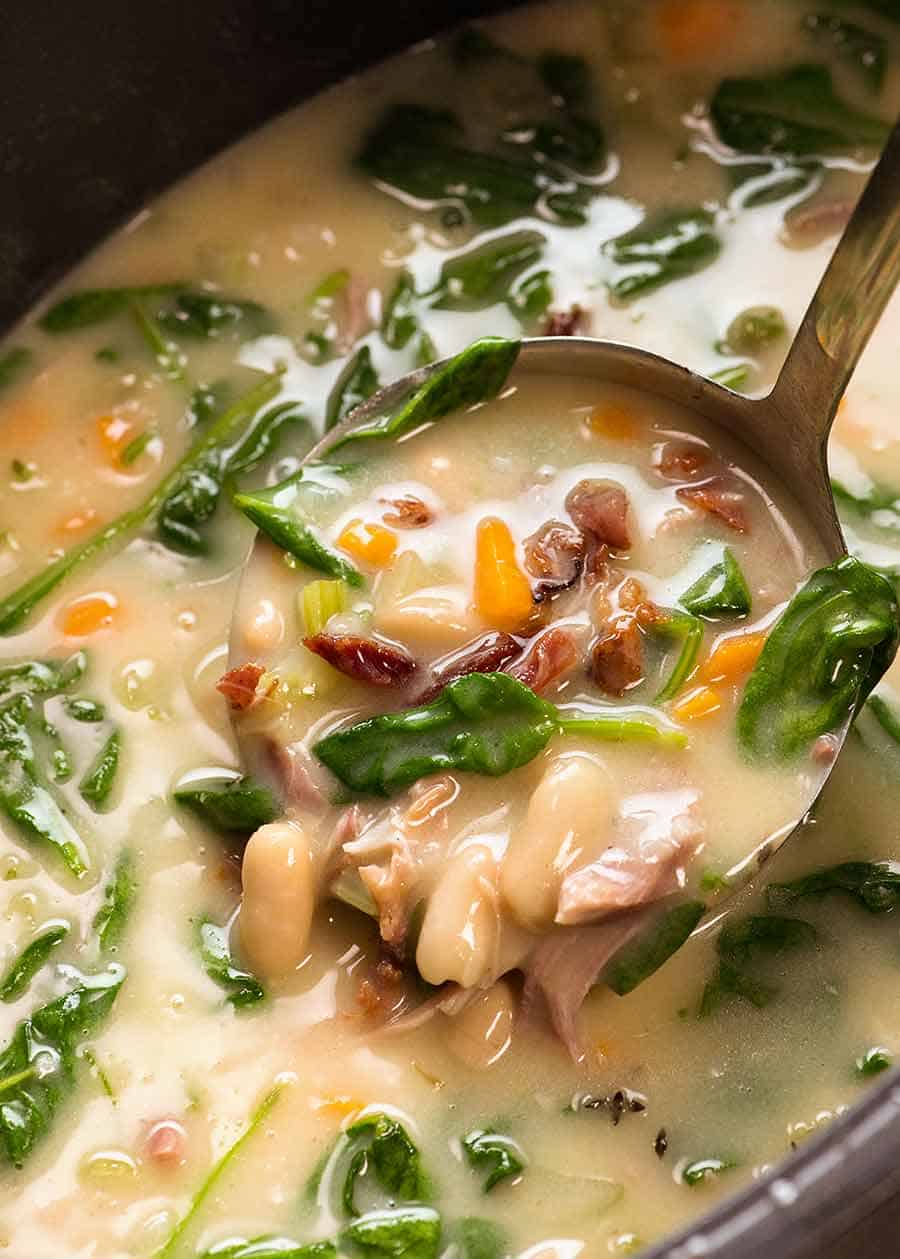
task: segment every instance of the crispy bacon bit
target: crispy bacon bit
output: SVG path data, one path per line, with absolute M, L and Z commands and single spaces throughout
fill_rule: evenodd
M 616 618 L 592 645 L 590 657 L 590 674 L 596 685 L 607 694 L 620 696 L 643 679 L 643 654 L 641 634 L 636 616 L 629 614 Z
M 187 1134 L 182 1124 L 174 1118 L 164 1118 L 150 1124 L 144 1139 L 144 1149 L 147 1158 L 155 1163 L 169 1166 L 184 1162 L 187 1143 Z
M 358 988 L 356 1000 L 362 1011 L 369 1018 L 380 1017 L 387 1018 L 402 1004 L 405 998 L 404 974 L 394 961 L 383 956 L 371 967 L 369 975 L 363 978 Z
M 498 670 L 508 661 L 522 653 L 522 646 L 514 637 L 502 631 L 492 631 L 435 661 L 431 671 L 431 681 L 421 693 L 416 695 L 416 703 L 426 703 L 434 699 L 447 684 L 472 672 L 492 672 Z
M 258 698 L 257 691 L 258 685 L 265 671 L 264 666 L 257 663 L 249 662 L 228 670 L 217 683 L 216 688 L 226 699 L 231 709 L 237 711 L 243 711 L 251 707 Z
M 586 541 L 580 530 L 560 521 L 550 520 L 524 541 L 525 567 L 528 573 L 537 580 L 533 590 L 534 599 L 539 602 L 546 598 L 571 587 L 578 581 L 584 566 Z
M 748 533 L 750 527 L 743 496 L 735 487 L 736 483 L 734 479 L 720 474 L 698 485 L 680 487 L 676 492 L 678 498 L 682 501 L 720 519 L 729 528 L 739 533 Z
M 707 468 L 710 458 L 709 452 L 699 445 L 682 443 L 665 443 L 656 462 L 656 469 L 663 477 L 673 480 L 680 480 L 693 477 Z
M 354 680 L 378 686 L 403 685 L 416 670 L 416 662 L 409 654 L 400 648 L 382 641 L 353 635 L 335 635 L 320 633 L 303 640 L 305 646 L 335 668 Z
M 565 506 L 575 525 L 598 543 L 616 550 L 628 549 L 631 541 L 627 525 L 628 499 L 623 489 L 619 486 L 596 480 L 584 479 L 574 486 L 567 496 Z
M 649 599 L 641 582 L 632 577 L 627 577 L 620 585 L 617 592 L 618 601 L 621 608 L 633 614 L 639 625 L 643 628 L 647 628 L 655 623 L 660 617 L 659 609 L 653 601 Z
M 379 499 L 380 502 L 392 508 L 383 514 L 382 518 L 385 523 L 400 528 L 412 529 L 425 527 L 433 521 L 435 512 L 421 499 L 411 494 L 392 499 Z
M 537 693 L 542 693 L 547 687 L 573 668 L 578 663 L 578 653 L 575 638 L 570 632 L 558 626 L 549 628 L 534 639 L 525 654 L 503 670 Z
M 558 311 L 550 312 L 546 320 L 543 330 L 543 336 L 571 336 L 584 330 L 588 320 L 588 313 L 577 303 L 571 306 L 567 311 Z

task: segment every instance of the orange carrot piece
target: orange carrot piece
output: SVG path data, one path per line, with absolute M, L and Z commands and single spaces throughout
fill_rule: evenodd
M 132 435 L 133 426 L 129 421 L 118 415 L 111 413 L 102 415 L 96 421 L 99 439 L 108 462 L 114 466 L 118 466 L 122 451 Z
M 755 632 L 734 636 L 720 640 L 700 668 L 697 676 L 703 683 L 734 683 L 753 668 L 763 649 L 767 636 L 765 632 Z
M 118 598 L 110 592 L 98 592 L 78 598 L 67 605 L 62 610 L 60 620 L 61 628 L 66 635 L 72 637 L 83 637 L 111 627 L 120 618 L 121 610 Z
M 368 523 L 360 519 L 354 519 L 345 526 L 338 539 L 338 545 L 362 562 L 378 568 L 385 567 L 392 559 L 398 544 L 397 534 L 377 523 Z
M 511 632 L 522 627 L 531 615 L 534 604 L 530 583 L 518 563 L 513 537 L 506 523 L 498 518 L 485 518 L 479 522 L 476 535 L 475 591 L 475 607 L 486 623 L 496 629 Z
M 97 513 L 95 509 L 89 506 L 81 509 L 68 516 L 61 519 L 56 526 L 56 532 L 64 535 L 80 532 L 87 528 L 96 524 L 97 520 Z
M 638 428 L 634 415 L 625 407 L 616 403 L 603 403 L 594 407 L 588 418 L 587 423 L 591 431 L 597 435 L 619 441 L 630 441 L 636 437 Z
M 679 721 L 693 721 L 705 719 L 719 711 L 722 706 L 721 694 L 714 687 L 704 686 L 692 691 L 674 705 L 673 714 Z

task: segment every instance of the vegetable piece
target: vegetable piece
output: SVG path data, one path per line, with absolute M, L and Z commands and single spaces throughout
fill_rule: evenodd
M 887 733 L 894 742 L 900 744 L 900 716 L 895 709 L 880 695 L 871 695 L 866 703 L 866 707 L 871 710 L 881 728 Z
M 443 264 L 432 304 L 433 308 L 464 311 L 483 309 L 508 297 L 511 285 L 518 275 L 542 257 L 545 239 L 539 232 L 524 231 L 496 238 L 456 255 Z
M 398 544 L 397 534 L 376 522 L 367 522 L 357 518 L 346 524 L 337 540 L 338 545 L 360 561 L 373 567 L 382 568 L 388 565 L 392 559 Z
M 602 251 L 616 266 L 608 286 L 613 296 L 623 301 L 649 292 L 668 283 L 702 270 L 716 259 L 721 249 L 721 243 L 714 229 L 715 219 L 713 214 L 701 208 L 667 209 L 649 215 L 633 229 L 607 242 Z
M 784 317 L 777 307 L 761 305 L 747 308 L 734 317 L 727 329 L 725 339 L 725 346 L 735 353 L 752 354 L 787 335 Z
M 584 223 L 587 190 L 577 186 L 568 173 L 557 172 L 536 161 L 532 155 L 509 157 L 483 152 L 467 147 L 461 123 L 451 111 L 400 103 L 389 108 L 365 139 L 356 163 L 365 174 L 385 185 L 426 202 L 462 204 L 474 222 L 486 227 L 496 227 L 523 216 L 537 214 L 568 225 Z
M 852 861 L 821 869 L 791 882 L 770 884 L 767 889 L 767 902 L 770 908 L 779 909 L 790 908 L 802 899 L 809 897 L 819 898 L 832 893 L 841 893 L 852 897 L 867 912 L 877 914 L 891 912 L 900 902 L 900 863 L 890 861 L 876 862 Z
M 226 332 L 235 332 L 241 339 L 273 332 L 275 325 L 268 311 L 258 303 L 214 293 L 185 290 L 174 295 L 173 309 L 160 311 L 156 316 L 157 323 L 169 335 L 178 338 L 201 339 L 214 339 Z
M 370 438 L 396 438 L 427 422 L 441 418 L 453 411 L 468 408 L 494 397 L 502 390 L 518 356 L 520 341 L 487 336 L 474 342 L 433 374 L 396 412 L 377 417 L 347 434 L 331 449 L 335 450 L 349 442 Z
M 704 1018 L 714 1012 L 727 997 L 739 997 L 760 1009 L 768 1004 L 777 993 L 778 988 L 760 980 L 749 972 L 748 967 L 762 957 L 779 954 L 811 945 L 816 939 L 815 927 L 803 920 L 771 914 L 751 916 L 740 921 L 727 923 L 717 938 L 718 965 L 714 975 L 705 986 L 697 1015 Z
M 527 1159 L 520 1145 L 510 1136 L 492 1130 L 474 1129 L 461 1138 L 461 1146 L 467 1161 L 473 1169 L 488 1172 L 482 1187 L 484 1193 L 488 1193 L 497 1185 L 507 1179 L 520 1177 L 526 1167 Z
M 735 392 L 743 392 L 748 382 L 750 374 L 750 364 L 741 363 L 723 368 L 710 374 L 709 379 L 718 384 Z
M 710 568 L 680 596 L 679 602 L 693 616 L 715 619 L 747 616 L 751 611 L 751 594 L 745 578 L 736 558 L 730 548 L 726 547 L 721 561 Z
M 263 987 L 253 974 L 237 966 L 231 956 L 227 930 L 205 917 L 197 922 L 196 935 L 197 947 L 207 975 L 225 991 L 228 1003 L 239 1010 L 262 1001 L 266 995 Z
M 198 1259 L 336 1259 L 337 1252 L 333 1242 L 325 1241 L 303 1244 L 286 1237 L 268 1234 L 249 1240 L 238 1238 L 230 1238 L 217 1243 L 200 1255 Z
M 746 753 L 766 760 L 786 760 L 796 755 L 821 734 L 831 731 L 857 712 L 896 654 L 898 639 L 898 604 L 892 585 L 884 576 L 850 555 L 815 573 L 792 599 L 773 628 L 745 688 L 737 719 L 739 740 Z
M 525 324 L 532 324 L 543 316 L 552 302 L 554 294 L 549 271 L 542 270 L 525 275 L 511 289 L 506 300 L 508 307 L 514 316 Z
M 341 1233 L 340 1242 L 374 1259 L 436 1259 L 439 1250 L 441 1233 L 441 1217 L 434 1209 L 424 1206 L 406 1206 L 397 1208 L 372 1211 L 358 1218 Z
M 474 589 L 475 608 L 486 623 L 496 629 L 508 632 L 521 630 L 533 612 L 534 602 L 530 582 L 518 564 L 515 544 L 507 524 L 499 518 L 489 516 L 478 523 L 476 534 Z
M 733 1161 L 716 1157 L 706 1157 L 688 1163 L 681 1169 L 681 1179 L 683 1183 L 692 1187 L 703 1184 L 709 1179 L 718 1175 L 725 1171 L 733 1169 L 736 1165 Z
M 720 139 L 731 148 L 743 152 L 801 156 L 837 153 L 861 146 L 878 148 L 887 137 L 889 126 L 879 118 L 853 109 L 835 93 L 830 70 L 818 64 L 801 64 L 770 76 L 725 79 L 719 85 L 710 103 L 710 115 Z
M 399 276 L 390 295 L 385 303 L 381 327 L 382 337 L 388 347 L 397 350 L 403 349 L 419 330 L 420 326 L 415 307 L 415 291 L 412 279 L 408 272 L 404 271 Z
M 154 317 L 149 314 L 139 299 L 135 298 L 128 304 L 129 311 L 141 336 L 163 374 L 171 381 L 180 381 L 184 379 L 184 369 L 185 361 L 174 341 L 168 340 Z
M 124 467 L 130 467 L 145 451 L 155 435 L 153 429 L 147 429 L 137 435 L 123 447 L 118 456 L 118 463 Z
M 121 742 L 121 735 L 118 729 L 114 729 L 104 744 L 88 772 L 80 783 L 79 790 L 82 797 L 96 808 L 100 808 L 107 800 L 112 789 L 118 768 Z
M 871 1047 L 856 1059 L 855 1067 L 857 1075 L 863 1078 L 870 1078 L 887 1070 L 892 1066 L 893 1057 L 889 1050 L 882 1047 Z
M 68 924 L 53 924 L 29 942 L 13 961 L 0 980 L 0 1001 L 8 1003 L 16 1000 L 25 993 L 33 978 L 44 965 L 52 952 L 67 936 L 69 929 Z
M 345 582 L 340 580 L 330 581 L 319 580 L 306 583 L 301 594 L 301 608 L 304 631 L 306 636 L 314 636 L 324 631 L 328 621 L 331 617 L 347 610 L 349 603 L 351 591 Z
M 226 1171 L 267 1118 L 282 1092 L 281 1087 L 275 1087 L 266 1095 L 253 1114 L 243 1132 L 216 1162 L 194 1195 L 186 1213 L 178 1222 L 161 1248 L 154 1254 L 153 1259 L 170 1259 L 177 1254 L 182 1241 L 203 1205 Z
M 341 469 L 324 464 L 304 467 L 297 473 L 270 489 L 236 494 L 233 499 L 235 506 L 278 546 L 308 566 L 355 587 L 363 584 L 362 575 L 356 568 L 321 540 L 318 530 L 304 508 L 303 499 L 308 494 L 314 499 L 338 494 L 342 488 Z
M 193 469 L 203 467 L 210 450 L 226 442 L 278 392 L 281 383 L 277 376 L 267 376 L 241 399 L 223 413 L 142 503 L 120 515 L 83 543 L 70 549 L 0 601 L 0 634 L 8 633 L 19 625 L 50 592 L 73 571 L 143 526 L 182 484 Z
M 756 663 L 763 649 L 767 635 L 765 631 L 732 636 L 719 641 L 698 672 L 698 679 L 707 683 L 735 683 L 739 677 L 750 671 Z
M 48 333 L 57 334 L 69 332 L 98 324 L 126 311 L 133 302 L 176 292 L 183 287 L 179 282 L 166 284 L 87 290 L 82 290 L 68 295 L 51 306 L 38 321 L 40 327 Z
M 850 509 L 879 527 L 893 531 L 900 531 L 900 495 L 894 488 L 873 484 L 865 494 L 855 495 L 838 480 L 832 479 L 831 484 L 833 493 L 841 508 Z
M 605 712 L 592 715 L 567 716 L 569 709 L 560 713 L 559 728 L 560 732 L 615 742 L 650 742 L 662 747 L 685 748 L 689 742 L 683 731 L 665 727 L 644 719 Z
M 101 950 L 106 953 L 117 950 L 133 908 L 137 893 L 134 858 L 129 849 L 124 849 L 117 860 L 112 877 L 104 890 L 104 900 L 93 920 L 93 928 L 97 935 Z
M 621 997 L 629 993 L 663 965 L 687 940 L 705 912 L 705 905 L 699 901 L 688 901 L 666 909 L 650 927 L 645 929 L 616 953 L 604 970 L 602 977 L 604 983 Z
M 464 1217 L 456 1225 L 452 1235 L 453 1240 L 461 1252 L 461 1259 L 502 1259 L 509 1251 L 508 1242 L 503 1232 L 493 1221 L 472 1217 Z
M 10 387 L 19 377 L 32 360 L 32 353 L 29 349 L 20 346 L 11 348 L 4 353 L 0 355 L 0 391 Z
M 671 673 L 654 698 L 654 703 L 662 703 L 674 698 L 682 688 L 694 669 L 703 639 L 703 624 L 697 617 L 686 613 L 666 612 L 652 622 L 652 632 L 681 642 L 681 648 Z
M 279 802 L 271 790 L 249 776 L 243 775 L 230 776 L 227 770 L 220 775 L 183 781 L 174 788 L 173 795 L 176 802 L 192 810 L 211 828 L 222 831 L 248 834 L 281 815 L 282 810 Z
M 330 393 L 327 401 L 324 428 L 326 432 L 331 430 L 356 408 L 369 398 L 379 387 L 379 378 L 371 359 L 371 351 L 369 345 L 362 345 L 347 361 Z
M 717 689 L 707 686 L 702 686 L 680 699 L 673 709 L 673 714 L 679 721 L 689 721 L 700 720 L 713 715 L 722 708 L 722 697 Z
M 126 974 L 121 967 L 113 966 L 100 974 L 81 977 L 73 989 L 40 1008 L 18 1024 L 8 1044 L 0 1054 L 0 1155 L 13 1166 L 21 1168 L 39 1140 L 48 1130 L 55 1112 L 74 1086 L 78 1044 L 102 1022 L 114 1002 Z
M 429 1186 L 421 1166 L 419 1152 L 402 1125 L 391 1116 L 381 1113 L 366 1115 L 346 1129 L 345 1136 L 350 1144 L 351 1156 L 342 1191 L 342 1205 L 349 1216 L 360 1215 L 355 1203 L 357 1185 L 360 1178 L 371 1174 L 383 1190 L 390 1195 L 392 1201 L 419 1201 L 429 1198 Z

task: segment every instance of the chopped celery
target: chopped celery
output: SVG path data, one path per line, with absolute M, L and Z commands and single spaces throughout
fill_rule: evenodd
M 312 637 L 322 632 L 330 618 L 348 609 L 350 592 L 347 582 L 340 580 L 316 580 L 306 584 L 300 596 L 302 622 L 305 636 Z

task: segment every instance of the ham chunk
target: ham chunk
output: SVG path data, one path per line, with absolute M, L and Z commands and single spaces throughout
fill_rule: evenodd
M 730 529 L 741 534 L 749 532 L 750 527 L 743 494 L 737 487 L 738 483 L 734 478 L 723 475 L 717 475 L 699 484 L 680 487 L 676 492 L 678 498 L 689 506 L 697 508 L 721 520 Z
M 656 469 L 664 478 L 678 481 L 692 478 L 708 469 L 710 458 L 709 451 L 700 445 L 680 442 L 668 442 L 663 446 L 656 463 Z
M 177 1119 L 169 1117 L 152 1122 L 148 1127 L 144 1140 L 144 1150 L 146 1158 L 156 1165 L 172 1167 L 184 1163 L 187 1149 L 187 1134 L 184 1127 Z
M 574 524 L 598 544 L 605 545 L 614 550 L 627 550 L 632 543 L 627 524 L 628 500 L 624 490 L 619 486 L 596 480 L 584 479 L 574 486 L 567 496 L 565 506 Z
M 350 635 L 332 635 L 325 632 L 303 639 L 305 646 L 336 669 L 356 681 L 382 687 L 401 685 L 408 681 L 416 669 L 416 662 L 406 651 L 387 642 Z
M 549 628 L 537 636 L 523 655 L 503 670 L 537 693 L 541 693 L 575 667 L 579 659 L 576 641 L 573 634 L 564 628 L 558 626 Z
M 491 672 L 499 670 L 509 661 L 522 654 L 522 646 L 513 636 L 501 631 L 492 631 L 472 641 L 456 651 L 439 658 L 432 666 L 430 683 L 415 698 L 416 703 L 428 703 L 438 695 L 448 683 L 473 672 Z
M 606 694 L 620 696 L 643 679 L 643 646 L 640 628 L 636 616 L 628 614 L 618 617 L 594 642 L 591 648 L 589 671 L 594 683 Z
M 576 302 L 568 310 L 550 312 L 546 320 L 543 330 L 543 336 L 572 336 L 585 330 L 589 321 L 588 313 Z
M 235 711 L 246 711 L 261 697 L 258 693 L 259 683 L 265 672 L 264 666 L 257 663 L 249 662 L 227 671 L 217 683 L 216 688 L 227 700 L 230 708 Z
M 530 576 L 537 579 L 533 592 L 535 600 L 539 602 L 554 594 L 570 588 L 578 581 L 584 566 L 586 547 L 586 539 L 580 530 L 572 526 L 555 520 L 547 522 L 524 541 L 525 567 Z
M 405 529 L 413 529 L 425 527 L 434 520 L 434 512 L 422 499 L 410 494 L 401 496 L 395 499 L 385 499 L 379 500 L 390 509 L 383 514 L 383 519 L 386 524 Z

